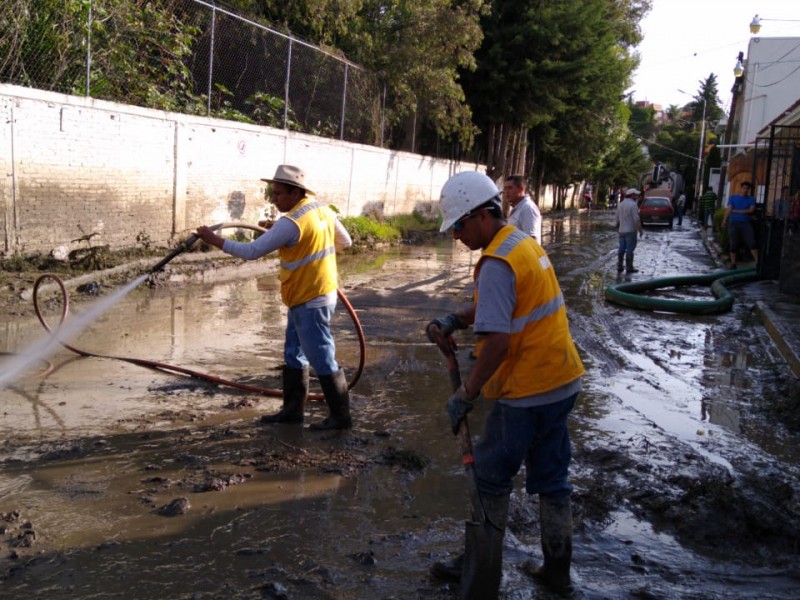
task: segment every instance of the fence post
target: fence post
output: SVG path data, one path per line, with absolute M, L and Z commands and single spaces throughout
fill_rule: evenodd
M 285 86 L 284 109 L 284 114 L 283 123 L 284 129 L 288 129 L 288 118 L 289 96 L 291 73 L 293 43 L 293 39 L 289 38 L 289 44 L 287 60 L 287 66 Z
M 380 147 L 383 148 L 384 146 L 384 140 L 385 118 L 385 108 L 387 92 L 386 83 L 384 80 L 382 99 L 381 113 L 380 128 L 381 126 L 380 136 Z
M 347 85 L 348 79 L 349 65 L 345 62 L 344 80 L 343 84 L 342 103 L 341 107 L 340 128 L 340 140 L 344 140 L 345 111 L 346 107 Z
M 85 96 L 89 98 L 90 92 L 90 80 L 91 58 L 91 34 L 92 12 L 92 2 L 90 1 L 88 6 L 87 21 L 87 32 L 86 36 L 87 41 L 86 62 L 85 87 Z
M 211 28 L 211 35 L 209 51 L 209 59 L 207 97 L 207 116 L 211 116 L 212 81 L 213 83 L 213 65 L 215 41 L 215 29 L 216 7 L 212 0 L 211 11 L 212 9 Z

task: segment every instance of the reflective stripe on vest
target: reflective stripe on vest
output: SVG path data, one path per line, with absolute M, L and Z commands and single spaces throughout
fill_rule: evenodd
M 334 239 L 335 235 L 335 215 L 325 206 L 306 197 L 297 204 L 295 209 L 285 215 L 297 224 L 300 232 L 299 241 L 292 248 L 279 248 L 280 266 L 281 295 L 284 303 L 290 307 L 296 306 L 335 290 L 338 286 Z

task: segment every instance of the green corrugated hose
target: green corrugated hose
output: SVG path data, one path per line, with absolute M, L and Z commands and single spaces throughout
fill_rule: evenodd
M 758 279 L 755 268 L 733 271 L 724 271 L 703 275 L 690 275 L 659 278 L 642 281 L 622 283 L 608 286 L 605 291 L 605 296 L 608 301 L 624 306 L 637 309 L 701 315 L 717 314 L 731 310 L 734 299 L 726 287 L 744 284 Z M 664 288 L 673 288 L 689 286 L 710 285 L 716 300 L 679 300 L 639 295 L 642 293 Z

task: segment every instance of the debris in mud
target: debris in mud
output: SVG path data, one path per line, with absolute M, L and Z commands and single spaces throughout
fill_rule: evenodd
M 288 600 L 289 597 L 287 588 L 281 584 L 276 582 L 272 582 L 262 586 L 260 589 L 261 594 L 261 598 L 273 600 Z
M 170 503 L 159 508 L 157 512 L 160 516 L 173 517 L 185 514 L 188 512 L 191 506 L 189 500 L 184 497 L 174 498 Z
M 198 493 L 214 491 L 222 491 L 228 487 L 244 483 L 253 476 L 250 474 L 240 474 L 230 473 L 216 474 L 212 472 L 205 472 L 203 475 L 203 480 L 193 484 L 192 491 Z
M 42 456 L 42 460 L 47 461 L 52 461 L 74 459 L 80 458 L 84 455 L 84 451 L 79 444 L 73 444 L 64 448 L 60 448 L 47 453 Z
M 358 563 L 364 566 L 371 566 L 377 564 L 377 559 L 376 559 L 373 551 L 369 549 L 369 551 L 350 554 L 348 556 Z
M 393 447 L 389 447 L 381 453 L 382 463 L 389 466 L 394 466 L 406 470 L 412 470 L 416 471 L 423 470 L 431 463 L 430 458 L 412 450 L 398 449 Z

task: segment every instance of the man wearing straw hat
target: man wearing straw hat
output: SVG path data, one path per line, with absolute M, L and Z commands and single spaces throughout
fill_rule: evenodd
M 313 367 L 320 382 L 330 414 L 322 421 L 311 425 L 312 429 L 347 429 L 352 426 L 347 381 L 335 358 L 335 344 L 329 325 L 337 302 L 338 276 L 335 252 L 351 246 L 352 240 L 331 209 L 311 198 L 315 193 L 306 187 L 304 172 L 296 166 L 279 165 L 273 177 L 261 179 L 270 184 L 270 200 L 283 215 L 269 230 L 252 242 L 238 242 L 222 238 L 207 226 L 198 227 L 197 234 L 203 241 L 231 255 L 248 260 L 254 260 L 274 251 L 278 252 L 280 264 L 281 297 L 289 310 L 285 334 L 283 382 L 283 407 L 277 414 L 262 416 L 262 423 L 302 423 L 309 385 L 309 365 Z

